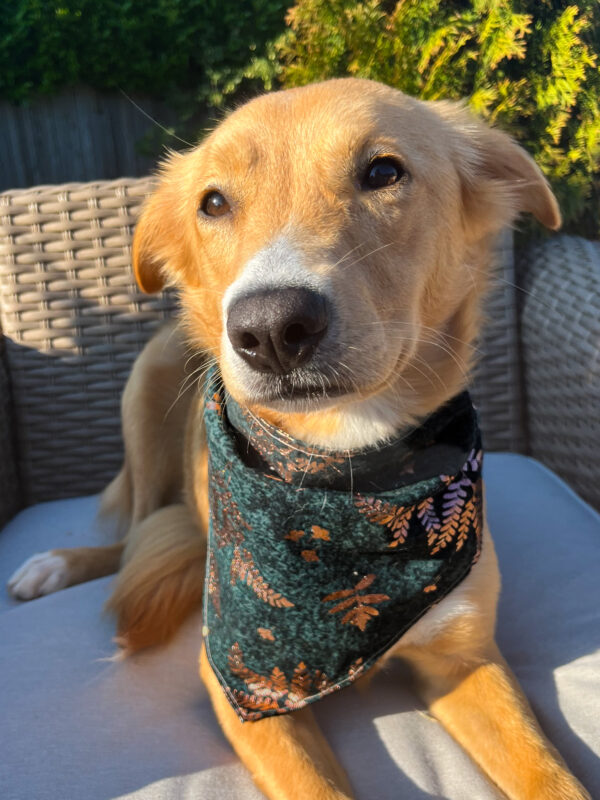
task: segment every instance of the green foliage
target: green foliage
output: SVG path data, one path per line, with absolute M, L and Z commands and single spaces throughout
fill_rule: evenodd
M 237 0 L 231 3 L 211 0 L 20 0 L 2 0 L 0 7 L 0 97 L 19 103 L 35 94 L 55 92 L 63 86 L 80 82 L 101 89 L 120 89 L 168 99 L 176 92 L 183 93 L 188 106 L 220 94 L 230 78 L 237 75 L 259 50 L 284 27 L 285 0 Z
M 286 30 L 283 17 L 289 0 L 152 0 L 4 0 L 0 5 L 0 97 L 17 102 L 79 82 L 101 89 L 119 89 L 153 95 L 174 104 L 183 125 L 176 130 L 186 136 L 199 123 L 192 118 L 199 108 L 223 105 L 263 89 L 297 85 L 347 74 L 379 80 L 424 99 L 467 98 L 475 112 L 511 132 L 534 156 L 550 180 L 559 199 L 568 230 L 596 236 L 600 233 L 600 3 L 596 0 L 338 0 L 298 0 L 288 13 Z M 165 139 L 154 131 L 150 148 L 157 151 Z
M 551 182 L 558 197 L 568 230 L 596 236 L 600 233 L 600 4 L 595 0 L 574 0 L 570 3 L 559 0 L 402 0 L 394 2 L 339 0 L 299 0 L 288 13 L 288 30 L 275 41 L 269 80 L 276 78 L 286 87 L 348 74 L 381 81 L 426 100 L 467 98 L 474 111 L 512 133 L 534 157 Z

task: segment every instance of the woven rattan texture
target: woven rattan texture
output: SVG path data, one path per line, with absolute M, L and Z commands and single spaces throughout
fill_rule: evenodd
M 121 456 L 119 398 L 133 359 L 162 318 L 173 311 L 170 299 L 144 296 L 136 290 L 130 268 L 131 235 L 141 202 L 152 186 L 147 179 L 24 189 L 0 195 L 1 237 L 0 266 L 0 314 L 7 342 L 7 353 L 17 413 L 19 457 L 27 503 L 97 491 L 116 473 Z M 512 236 L 501 239 L 497 269 L 498 280 L 489 298 L 487 313 L 489 324 L 480 346 L 483 354 L 477 374 L 475 393 L 481 413 L 486 449 L 519 449 L 522 443 L 518 382 L 515 311 L 513 289 Z
M 518 336 L 517 309 L 512 231 L 506 230 L 498 239 L 491 271 L 491 283 L 485 306 L 485 322 L 480 340 L 477 344 L 479 361 L 475 371 L 472 392 L 479 412 L 485 449 L 489 451 L 504 451 L 523 452 L 525 444 L 521 384 L 520 354 Z
M 528 428 L 531 454 L 552 468 L 576 489 L 588 502 L 600 509 L 600 244 L 576 237 L 561 236 L 541 243 L 524 254 L 521 281 L 526 292 L 522 314 L 522 340 L 527 392 Z
M 116 472 L 122 455 L 119 419 L 120 393 L 134 358 L 164 316 L 173 312 L 173 301 L 168 296 L 150 297 L 141 294 L 135 285 L 130 266 L 131 233 L 142 201 L 152 187 L 148 179 L 43 187 L 0 194 L 0 315 L 13 394 L 17 429 L 18 454 L 25 504 L 99 491 Z
M 0 331 L 0 529 L 10 519 L 20 506 L 20 487 L 18 479 L 17 468 L 13 442 L 14 428 L 12 421 L 12 407 L 9 382 L 4 356 L 4 343 Z

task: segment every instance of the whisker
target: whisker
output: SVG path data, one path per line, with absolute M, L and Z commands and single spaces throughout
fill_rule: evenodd
M 255 415 L 248 409 L 248 411 L 253 417 L 262 430 L 274 440 L 285 447 L 289 447 L 290 443 L 281 438 L 274 433 L 275 429 L 271 430 L 264 425 L 260 418 Z M 309 456 L 314 455 L 316 451 L 313 448 L 313 451 L 304 450 L 300 448 L 296 447 L 297 450 L 303 454 Z M 280 390 L 280 398 L 283 403 L 284 400 Z
M 349 263 L 344 265 L 344 269 L 347 269 L 359 263 L 365 259 L 386 248 L 396 243 L 394 242 L 390 242 L 376 248 L 357 259 Z
M 501 283 L 517 290 L 533 298 L 550 311 L 555 312 L 555 308 L 546 302 L 534 292 L 516 284 L 493 273 L 490 277 L 490 282 L 493 288 L 494 283 Z M 469 265 L 469 269 L 486 274 L 490 274 L 487 269 L 478 267 L 474 265 Z
M 352 461 L 352 457 L 349 452 L 347 456 L 349 466 L 350 476 L 350 487 L 349 491 L 351 497 L 354 493 L 354 485 L 353 472 Z
M 133 106 L 149 120 L 165 133 L 190 147 L 194 147 L 195 145 L 187 141 L 168 129 L 160 123 L 149 114 L 134 101 L 123 89 L 118 89 L 121 93 Z
M 453 360 L 465 381 L 468 382 L 470 376 L 469 375 L 464 362 L 459 361 L 457 354 L 453 352 L 450 348 L 445 346 L 438 341 L 421 337 L 410 337 L 404 336 L 400 339 L 407 342 L 420 343 L 430 345 L 440 349 Z
M 308 472 L 313 456 L 316 452 L 317 451 L 313 451 L 314 452 L 309 456 L 307 464 L 301 479 L 298 486 L 298 489 L 302 488 L 302 485 L 308 473 Z
M 416 354 L 412 356 L 429 369 L 446 389 L 448 388 L 445 382 L 431 366 L 422 358 Z M 422 370 L 414 364 L 413 365 L 410 361 L 408 366 L 414 369 L 426 379 L 434 389 L 436 387 L 432 379 Z
M 440 338 L 446 339 L 450 339 L 466 346 L 475 351 L 481 352 L 481 350 L 471 343 L 458 337 L 452 335 L 445 332 L 439 331 L 431 326 L 423 325 L 419 323 L 419 328 L 426 331 L 430 331 Z M 372 321 L 354 323 L 353 327 L 376 325 L 379 325 L 384 327 L 403 326 L 414 327 L 413 323 L 407 321 L 397 320 L 383 321 L 385 320 L 374 320 Z
M 163 420 L 163 424 L 178 401 L 182 398 L 184 394 L 196 384 L 197 384 L 200 389 L 200 382 L 211 368 L 217 364 L 217 360 L 215 356 L 213 359 L 203 363 L 197 367 L 194 371 L 185 377 L 180 387 L 176 398 L 171 404 L 164 415 Z M 197 374 L 198 376 L 197 380 L 193 380 Z
M 363 246 L 365 244 L 361 242 L 358 245 L 351 249 L 334 264 L 332 265 L 332 269 L 340 265 L 345 259 L 359 248 Z

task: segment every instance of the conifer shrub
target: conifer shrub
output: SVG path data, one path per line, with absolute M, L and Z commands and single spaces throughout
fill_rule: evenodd
M 288 87 L 339 76 L 350 75 L 378 80 L 425 100 L 466 98 L 471 108 L 488 121 L 508 131 L 533 155 L 553 186 L 561 206 L 567 230 L 597 237 L 600 233 L 600 3 L 596 0 L 579 0 L 570 3 L 559 0 L 401 0 L 397 2 L 341 0 L 300 0 L 288 11 L 286 31 L 272 44 L 264 59 L 255 59 L 247 73 L 261 76 L 267 89 L 276 81 Z
M 288 87 L 345 75 L 376 79 L 425 100 L 465 98 L 476 114 L 508 131 L 532 154 L 549 179 L 562 207 L 566 230 L 596 237 L 600 236 L 600 0 L 312 0 L 298 0 L 285 15 L 286 0 L 238 0 L 224 4 L 214 0 L 158 0 L 150 4 L 137 0 L 14 0 L 0 14 L 0 97 L 17 103 L 79 81 L 100 89 L 144 92 L 172 102 L 184 127 L 198 108 L 220 107 L 249 97 L 258 90 Z M 150 149 L 157 152 L 166 143 L 176 147 L 178 141 L 157 136 Z

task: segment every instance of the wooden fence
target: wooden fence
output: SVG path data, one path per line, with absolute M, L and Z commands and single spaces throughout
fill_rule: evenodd
M 41 184 L 114 178 L 124 176 L 141 176 L 149 173 L 155 167 L 155 160 L 139 153 L 139 141 L 156 126 L 129 99 L 120 93 L 106 94 L 82 87 L 75 87 L 56 96 L 43 98 L 18 106 L 2 101 L 0 105 L 0 190 Z M 135 97 L 133 101 L 149 115 L 164 125 L 172 122 L 171 115 L 164 105 L 152 99 Z

